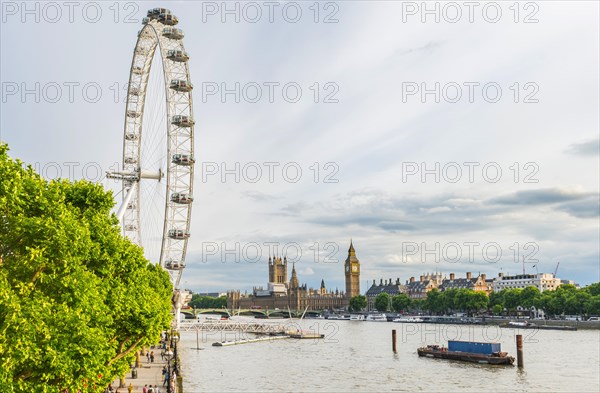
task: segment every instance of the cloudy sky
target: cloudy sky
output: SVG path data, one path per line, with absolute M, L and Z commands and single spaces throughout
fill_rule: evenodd
M 511 8 L 512 2 L 476 3 L 471 9 L 459 3 L 434 3 L 385 1 L 248 3 L 196 2 L 167 2 L 184 31 L 194 89 L 196 171 L 192 227 L 183 285 L 198 291 L 245 289 L 267 284 L 267 255 L 274 250 L 295 260 L 301 282 L 317 287 L 323 277 L 328 288 L 343 287 L 343 261 L 352 238 L 362 265 L 362 291 L 373 279 L 408 278 L 428 272 L 521 273 L 524 263 L 527 272 L 553 272 L 559 262 L 558 276 L 586 284 L 600 280 L 599 221 L 599 4 L 587 1 L 528 2 Z M 45 176 L 100 181 L 111 189 L 119 189 L 100 175 L 119 164 L 122 152 L 124 96 L 137 31 L 146 10 L 161 4 L 153 2 L 76 2 L 72 7 L 59 3 L 2 1 L 1 62 L 2 97 L 0 139 L 9 144 L 12 155 L 36 166 Z

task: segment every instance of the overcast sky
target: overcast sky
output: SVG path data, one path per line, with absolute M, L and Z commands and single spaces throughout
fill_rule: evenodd
M 530 2 L 515 8 L 512 2 L 478 3 L 469 9 L 461 3 L 428 3 L 430 14 L 423 11 L 421 2 L 360 2 L 227 3 L 229 14 L 220 2 L 167 2 L 184 31 L 194 91 L 196 170 L 191 234 L 183 285 L 197 291 L 216 291 L 266 285 L 268 255 L 273 245 L 296 261 L 300 281 L 317 287 L 323 277 L 328 288 L 344 287 L 343 264 L 351 238 L 362 266 L 361 291 L 374 279 L 407 279 L 427 272 L 458 273 L 521 273 L 523 256 L 527 273 L 553 272 L 559 262 L 558 276 L 584 284 L 600 281 L 599 222 L 599 2 L 583 1 Z M 119 189 L 101 178 L 101 173 L 118 165 L 122 156 L 124 93 L 141 18 L 156 2 L 76 2 L 71 8 L 61 3 L 3 2 L 1 30 L 2 101 L 0 139 L 9 144 L 12 156 L 33 164 L 47 177 L 86 178 Z M 224 88 L 234 92 L 239 82 L 239 93 L 220 94 Z

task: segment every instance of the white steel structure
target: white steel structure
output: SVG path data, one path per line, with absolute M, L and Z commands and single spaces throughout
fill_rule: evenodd
M 181 306 L 186 299 L 179 287 L 182 272 L 185 267 L 185 258 L 190 226 L 194 168 L 194 122 L 188 56 L 183 45 L 183 31 L 174 27 L 178 22 L 178 18 L 165 8 L 156 8 L 148 11 L 148 17 L 143 20 L 143 28 L 139 33 L 133 55 L 127 92 L 123 145 L 122 171 L 107 172 L 108 178 L 121 180 L 124 198 L 117 215 L 123 227 L 123 233 L 134 242 L 144 247 L 145 256 L 152 262 L 158 263 L 169 272 L 175 292 L 173 299 L 176 321 Z

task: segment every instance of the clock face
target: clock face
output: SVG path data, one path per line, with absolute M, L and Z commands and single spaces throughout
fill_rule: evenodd
M 352 268 L 353 273 L 354 272 L 357 272 L 358 270 L 358 266 L 354 265 Z
M 350 268 L 347 264 L 346 268 L 346 272 L 348 272 Z

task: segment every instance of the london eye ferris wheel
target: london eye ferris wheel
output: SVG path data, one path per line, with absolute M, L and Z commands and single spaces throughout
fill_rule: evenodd
M 125 236 L 144 248 L 145 255 L 151 262 L 158 263 L 169 272 L 175 292 L 173 300 L 175 310 L 179 311 L 184 300 L 179 287 L 188 244 L 193 194 L 194 162 L 194 123 L 192 93 L 193 86 L 191 82 L 188 62 L 189 57 L 183 45 L 184 32 L 176 26 L 179 19 L 167 9 L 156 8 L 149 10 L 138 35 L 131 64 L 127 93 L 123 140 L 122 170 L 107 172 L 107 178 L 116 179 L 122 182 L 122 203 L 117 213 Z

